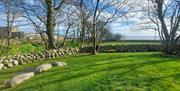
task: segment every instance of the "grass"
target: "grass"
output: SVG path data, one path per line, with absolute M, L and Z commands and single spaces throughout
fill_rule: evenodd
M 86 54 L 81 54 L 63 57 L 50 60 L 32 63 L 0 71 L 0 85 L 4 84 L 4 81 L 10 78 L 12 75 L 21 70 L 28 67 L 33 67 L 39 65 L 43 63 L 48 63 L 56 60 L 61 61 L 67 62 L 68 66 L 64 67 L 66 68 L 55 67 L 48 71 L 41 74 L 36 74 L 32 79 L 28 80 L 17 86 L 13 88 L 9 88 L 3 87 L 0 89 L 3 91 L 180 91 L 180 61 L 179 57 L 173 56 L 166 56 L 159 53 L 149 53 L 143 52 L 145 53 L 123 53 L 99 54 L 95 56 Z
M 23 42 L 19 44 L 17 43 L 11 44 L 9 49 L 6 49 L 6 51 L 4 46 L 0 46 L 0 56 L 15 55 L 17 54 L 30 53 L 30 52 L 35 53 L 43 51 L 45 51 L 45 49 L 42 44 L 38 43 L 33 43 Z

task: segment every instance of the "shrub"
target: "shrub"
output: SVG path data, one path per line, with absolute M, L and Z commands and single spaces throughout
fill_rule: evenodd
M 45 49 L 42 44 L 38 43 L 32 43 L 24 42 L 20 44 L 12 44 L 9 49 L 5 50 L 6 49 L 2 49 L 3 47 L 2 45 L 1 47 L 1 51 L 0 52 L 1 56 L 4 55 L 12 55 L 17 54 L 28 53 L 33 52 L 31 53 L 36 53 L 42 51 L 46 50 Z
M 67 40 L 65 43 L 64 47 L 73 47 L 74 48 L 79 46 L 79 43 L 77 41 Z M 61 48 L 63 43 L 61 42 L 63 41 L 58 41 L 56 44 L 57 47 L 60 48 Z
M 136 45 L 138 44 L 134 45 L 108 45 L 98 46 L 100 47 L 96 49 L 99 49 L 98 52 L 103 53 L 119 52 L 157 52 L 162 51 L 161 45 L 156 45 L 152 44 L 154 45 L 146 44 L 138 45 L 140 44 Z M 86 47 L 84 47 L 80 49 L 80 52 L 84 53 L 89 52 L 93 51 L 92 50 L 92 47 L 90 46 Z
M 36 53 L 42 51 L 46 50 L 45 49 L 41 44 L 37 43 L 24 43 L 20 45 L 19 50 L 21 53 L 35 52 Z

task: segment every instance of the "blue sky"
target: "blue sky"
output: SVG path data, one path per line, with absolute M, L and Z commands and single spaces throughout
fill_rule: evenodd
M 109 25 L 111 28 L 113 33 L 119 33 L 125 36 L 154 36 L 154 31 L 138 31 L 140 30 L 134 31 L 134 27 L 135 27 L 137 23 L 141 21 L 140 18 L 142 16 L 141 12 L 137 12 L 132 14 L 135 14 L 135 16 L 127 18 L 128 19 L 120 18 L 114 22 L 110 23 Z M 24 26 L 20 26 L 18 27 L 20 31 L 23 31 L 28 33 L 29 32 L 35 32 L 32 26 L 28 25 Z M 0 26 L 6 26 L 6 22 L 0 21 Z M 1 13 L 0 16 L 0 20 L 7 18 Z M 24 24 L 22 23 L 26 24 L 27 22 L 28 21 L 23 21 L 20 23 Z M 64 31 L 59 32 L 62 34 L 64 34 Z M 63 25 L 60 29 L 62 30 L 63 29 Z
M 135 31 L 132 29 L 138 22 L 139 21 L 138 18 L 130 18 L 126 20 L 127 19 L 123 19 L 121 18 L 117 20 L 119 21 L 118 22 L 114 22 L 109 24 L 109 25 L 111 28 L 113 33 L 119 33 L 126 36 L 154 36 L 154 31 Z M 27 25 L 25 26 L 20 26 L 18 27 L 20 31 L 23 31 L 28 33 L 30 32 L 34 32 L 34 30 L 32 26 L 31 25 Z M 1 21 L 0 24 L 0 26 L 6 26 L 6 22 L 5 21 Z M 4 19 L 2 18 L 5 17 L 4 15 L 0 14 L 0 19 Z M 22 23 L 26 24 L 27 22 L 28 21 L 24 21 L 24 22 L 21 23 L 24 24 Z M 65 33 L 63 31 L 62 30 L 61 34 Z M 64 28 L 60 28 L 61 30 Z

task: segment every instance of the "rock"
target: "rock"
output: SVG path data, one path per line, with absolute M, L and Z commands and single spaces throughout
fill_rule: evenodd
M 10 58 L 9 61 L 11 64 L 13 61 L 13 59 Z
M 44 53 L 42 56 L 42 59 L 46 59 L 46 57 Z
M 32 61 L 27 61 L 27 63 L 32 63 Z
M 40 60 L 42 58 L 38 55 L 36 55 L 36 60 Z
M 0 59 L 0 63 L 3 63 L 3 59 Z
M 41 73 L 48 70 L 52 68 L 52 65 L 50 64 L 43 64 L 35 68 L 35 73 Z
M 13 64 L 12 63 L 8 63 L 7 66 L 12 68 L 13 66 Z
M 55 53 L 55 56 L 58 57 L 60 55 L 57 53 Z
M 0 63 L 0 70 L 2 70 L 4 66 L 5 65 Z
M 79 48 L 75 48 L 76 52 L 78 53 L 79 52 Z
M 8 65 L 9 61 L 8 60 L 4 60 L 3 63 L 6 65 Z
M 29 72 L 27 73 L 22 73 L 15 76 L 11 79 L 8 81 L 7 82 L 7 86 L 10 87 L 14 87 L 14 86 L 23 82 L 26 80 L 27 80 L 34 76 L 34 72 Z
M 71 48 L 70 50 L 72 54 L 76 54 L 75 53 L 74 49 Z
M 52 58 L 55 58 L 56 57 L 54 52 L 53 54 L 52 52 Z
M 7 69 L 7 67 L 5 66 L 3 66 L 3 69 Z
M 55 53 L 57 53 L 57 50 L 55 49 L 51 50 Z
M 25 62 L 29 61 L 29 59 L 27 58 L 23 58 L 24 63 Z
M 33 56 L 33 60 L 37 60 L 36 56 L 34 54 Z
M 13 60 L 13 64 L 16 66 L 20 65 L 19 64 L 19 62 L 17 60 Z
M 68 55 L 68 52 L 67 51 L 63 51 L 64 55 Z
M 60 62 L 56 61 L 51 64 L 54 66 L 58 66 L 63 67 L 67 65 L 65 62 Z
M 65 56 L 63 55 L 65 55 L 64 51 L 61 51 L 61 55 Z
M 20 66 L 21 65 L 25 64 L 23 60 L 21 58 L 19 61 Z

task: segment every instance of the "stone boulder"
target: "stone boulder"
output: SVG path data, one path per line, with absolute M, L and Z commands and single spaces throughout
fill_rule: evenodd
M 21 59 L 19 59 L 19 64 L 22 65 L 26 63 Z
M 13 63 L 8 63 L 7 66 L 8 67 L 12 68 L 14 66 Z
M 0 70 L 3 69 L 4 65 L 5 64 L 1 64 L 0 62 Z
M 7 68 L 4 64 L 3 69 L 7 69 L 8 67 Z
M 8 65 L 9 62 L 6 58 L 3 62 L 3 64 Z
M 0 59 L 0 63 L 3 63 L 3 59 Z
M 14 86 L 23 82 L 26 80 L 27 80 L 34 76 L 34 72 L 29 72 L 27 73 L 22 73 L 15 76 L 11 79 L 8 81 L 7 82 L 7 86 L 10 87 L 14 87 Z
M 35 73 L 41 73 L 46 71 L 52 68 L 52 65 L 50 64 L 43 64 L 35 68 Z
M 16 66 L 20 65 L 19 64 L 19 62 L 17 60 L 13 60 L 13 64 Z
M 58 66 L 63 67 L 67 65 L 65 62 L 60 62 L 56 61 L 51 64 L 54 66 Z

